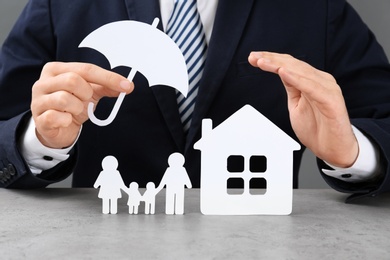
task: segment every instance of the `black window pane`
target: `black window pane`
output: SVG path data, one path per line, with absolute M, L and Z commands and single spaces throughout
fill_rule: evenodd
M 249 193 L 252 195 L 263 195 L 266 193 L 267 187 L 267 182 L 265 178 L 253 178 L 250 180 L 249 187 L 250 185 Z
M 250 172 L 257 173 L 259 173 L 266 172 L 267 168 L 267 158 L 264 156 L 254 155 L 256 156 L 251 156 L 250 161 Z
M 240 178 L 229 178 L 227 181 L 227 194 L 232 195 L 242 195 L 244 192 L 244 179 Z
M 244 157 L 239 155 L 232 155 L 228 157 L 227 162 L 227 168 L 228 172 L 233 172 L 231 173 L 238 172 L 243 172 L 244 170 Z

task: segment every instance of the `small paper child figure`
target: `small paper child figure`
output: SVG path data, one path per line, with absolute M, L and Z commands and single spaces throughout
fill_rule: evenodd
M 97 179 L 94 184 L 94 188 L 100 187 L 98 197 L 102 199 L 102 213 L 105 214 L 117 214 L 117 200 L 122 197 L 121 190 L 127 191 L 127 189 L 118 170 L 117 171 L 118 163 L 117 159 L 113 156 L 106 156 L 102 161 L 102 165 L 103 171 L 101 171 Z
M 159 190 L 157 190 L 154 183 L 153 182 L 149 182 L 146 186 L 146 190 L 143 195 L 143 199 L 145 202 L 145 214 L 155 214 L 155 198 Z
M 187 173 L 186 169 L 183 167 L 185 160 L 184 156 L 179 153 L 174 153 L 169 156 L 168 161 L 169 166 L 165 172 L 163 177 L 157 189 L 157 193 L 166 185 L 166 214 L 184 214 L 184 189 L 186 185 L 190 189 L 192 185 Z
M 128 196 L 128 200 L 127 204 L 129 207 L 129 214 L 138 214 L 138 210 L 142 197 L 139 191 L 139 187 L 138 183 L 134 182 L 131 182 L 127 191 L 129 198 Z

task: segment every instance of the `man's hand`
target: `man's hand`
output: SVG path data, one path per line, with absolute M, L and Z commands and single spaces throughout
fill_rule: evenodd
M 35 122 L 37 136 L 43 145 L 52 148 L 62 148 L 70 146 L 76 140 L 82 124 L 88 119 L 87 108 L 89 102 L 94 102 L 95 106 L 101 98 L 105 96 L 114 97 L 118 96 L 121 92 L 131 93 L 134 87 L 133 83 L 120 75 L 91 64 L 83 63 L 68 63 L 52 62 L 45 65 L 41 73 L 40 79 L 33 85 L 31 107 L 33 118 Z
M 357 141 L 353 133 L 345 103 L 341 90 L 336 81 L 331 75 L 322 71 L 316 69 L 308 64 L 289 55 L 266 52 L 252 52 L 248 59 L 251 65 L 272 73 L 278 74 L 284 85 L 287 93 L 290 118 L 293 129 L 299 140 L 319 158 L 335 166 L 342 167 L 349 167 L 354 163 L 359 153 L 359 149 Z

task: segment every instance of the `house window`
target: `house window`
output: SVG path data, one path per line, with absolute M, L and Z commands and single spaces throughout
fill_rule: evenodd
M 232 177 L 234 178 L 228 178 L 227 183 L 227 188 L 228 186 L 227 193 L 230 195 L 242 195 L 244 192 L 244 186 L 245 188 L 244 179 L 242 178 L 238 178 Z M 235 187 L 233 188 L 228 188 L 230 187 Z
M 261 173 L 266 172 L 267 168 L 267 158 L 264 156 L 255 155 L 250 157 L 250 172 L 255 173 Z
M 232 155 L 227 158 L 227 170 L 229 174 L 227 178 L 227 193 L 230 195 L 241 195 L 245 193 L 253 195 L 265 195 L 267 188 L 267 182 L 263 175 L 258 175 L 261 173 L 265 173 L 267 170 L 267 158 L 262 155 L 253 155 L 248 158 L 240 155 Z
M 263 195 L 266 193 L 267 187 L 267 182 L 265 178 L 252 178 L 251 180 L 250 178 L 249 189 L 249 193 L 252 195 Z
M 244 157 L 239 155 L 232 155 L 228 157 L 227 162 L 227 168 L 228 172 L 235 173 L 243 172 L 244 170 L 245 163 L 244 161 Z

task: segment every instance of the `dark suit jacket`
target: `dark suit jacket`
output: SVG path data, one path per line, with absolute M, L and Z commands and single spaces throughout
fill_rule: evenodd
M 134 92 L 126 98 L 114 123 L 105 127 L 98 127 L 89 122 L 85 123 L 80 139 L 69 160 L 37 177 L 32 176 L 18 150 L 17 141 L 29 115 L 30 91 L 32 85 L 38 78 L 43 65 L 51 61 L 71 61 L 90 62 L 109 69 L 108 61 L 97 51 L 78 47 L 79 43 L 92 31 L 109 22 L 131 19 L 151 24 L 154 18 L 160 16 L 158 0 L 69 0 L 65 1 L 45 0 L 31 0 L 22 14 L 4 45 L 0 57 L 0 164 L 13 172 L 0 180 L 0 185 L 7 187 L 41 187 L 64 178 L 74 170 L 73 186 L 90 188 L 101 170 L 101 161 L 107 155 L 114 155 L 119 160 L 119 169 L 126 183 L 137 181 L 142 187 L 149 181 L 159 182 L 167 166 L 167 158 L 173 152 L 180 152 L 186 156 L 186 168 L 195 187 L 199 186 L 200 151 L 194 150 L 193 145 L 200 137 L 201 119 L 211 118 L 215 127 L 244 105 L 251 104 L 288 134 L 296 139 L 291 127 L 287 109 L 285 89 L 277 75 L 264 72 L 250 66 L 247 60 L 250 51 L 263 50 L 290 54 L 309 63 L 316 68 L 329 72 L 336 78 L 343 91 L 352 122 L 376 144 L 381 153 L 384 177 L 378 183 L 352 184 L 324 176 L 331 186 L 341 191 L 359 194 L 375 194 L 390 189 L 388 161 L 390 152 L 390 126 L 389 122 L 390 100 L 390 69 L 384 53 L 372 34 L 351 7 L 342 0 L 299 0 L 295 1 L 273 0 L 219 0 L 212 36 L 209 45 L 207 59 L 192 123 L 188 136 L 184 136 L 178 114 L 174 90 L 165 86 L 150 87 L 141 73 L 137 73 L 134 80 L 136 87 Z M 97 116 L 104 119 L 116 99 L 104 99 L 98 105 Z M 298 169 L 302 151 L 294 154 L 294 182 L 296 187 Z M 121 67 L 114 70 L 126 76 L 130 69 Z

